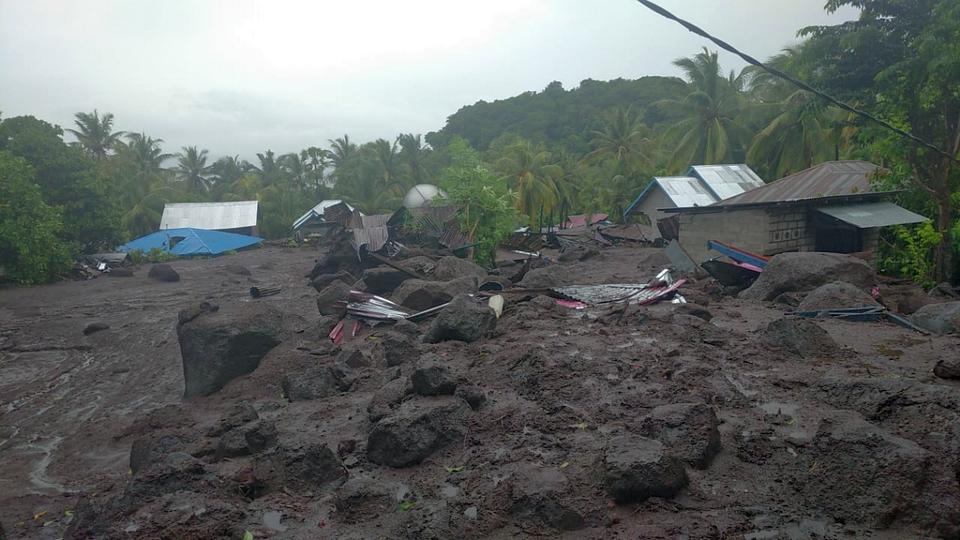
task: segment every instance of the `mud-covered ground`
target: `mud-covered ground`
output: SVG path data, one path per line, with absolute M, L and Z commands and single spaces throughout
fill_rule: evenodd
M 889 323 L 816 320 L 840 346 L 802 357 L 760 340 L 767 323 L 783 317 L 786 306 L 719 296 L 705 279 L 683 288 L 713 315 L 708 322 L 668 302 L 612 315 L 607 306 L 574 311 L 545 301 L 511 296 L 493 334 L 475 343 L 416 344 L 399 365 L 387 367 L 383 357 L 384 329 L 366 329 L 342 347 L 363 351 L 370 365 L 354 368 L 348 388 L 328 397 L 291 402 L 280 388 L 283 379 L 333 364 L 338 357 L 317 329 L 316 293 L 304 279 L 318 254 L 315 250 L 271 247 L 216 259 L 173 262 L 182 279 L 170 284 L 148 279 L 146 266 L 132 276 L 0 291 L 0 529 L 10 538 L 241 538 L 246 530 L 258 538 L 494 538 L 566 536 L 572 538 L 960 538 L 960 384 L 932 376 L 936 360 L 959 354 L 957 338 L 924 336 Z M 284 313 L 283 342 L 266 355 L 257 370 L 210 396 L 184 400 L 181 359 L 176 330 L 178 312 L 206 300 L 228 309 L 254 304 L 269 305 Z M 624 434 L 662 439 L 669 452 L 709 437 L 710 422 L 699 418 L 650 432 L 651 418 L 677 404 L 694 404 L 717 415 L 720 447 L 685 468 L 690 482 L 675 496 L 616 505 L 605 486 L 605 461 Z M 374 427 L 369 405 L 425 364 L 445 366 L 459 387 L 487 397 L 475 410 L 457 396 L 402 395 L 384 409 L 382 423 L 417 409 L 443 411 L 437 448 L 416 466 L 392 467 L 372 462 L 366 448 Z M 645 282 L 667 263 L 660 250 L 618 247 L 567 268 L 582 284 Z M 231 431 L 216 427 L 248 410 L 250 406 L 261 423 L 276 426 L 277 466 L 303 472 L 259 482 L 263 457 L 223 451 Z M 132 472 L 130 454 L 136 440 L 160 447 L 159 468 Z M 252 301 L 246 291 L 254 284 L 284 287 L 277 295 Z M 111 326 L 85 337 L 82 329 L 93 321 Z M 229 265 L 246 266 L 251 276 L 235 274 Z

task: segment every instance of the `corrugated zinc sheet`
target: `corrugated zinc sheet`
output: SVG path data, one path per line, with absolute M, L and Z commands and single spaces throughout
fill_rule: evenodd
M 678 207 L 705 206 L 715 203 L 718 199 L 703 186 L 698 178 L 690 177 L 655 177 L 654 180 L 664 191 L 674 204 Z
M 876 165 L 863 161 L 833 161 L 826 162 L 741 194 L 713 205 L 717 207 L 733 206 L 743 204 L 784 202 L 814 199 L 823 197 L 862 194 L 872 192 L 870 177 L 880 168 Z
M 717 199 L 723 200 L 765 185 L 762 179 L 748 166 L 744 164 L 724 164 L 720 165 L 701 165 L 693 166 L 688 170 L 687 175 L 700 178 Z
M 324 200 L 298 218 L 293 224 L 292 228 L 296 230 L 303 226 L 306 223 L 313 218 L 323 218 L 325 210 L 328 208 L 342 203 L 342 200 Z M 352 209 L 349 205 L 345 205 L 349 208 Z
M 890 202 L 877 202 L 872 203 L 832 206 L 817 208 L 817 211 L 860 228 L 868 228 L 917 223 L 921 223 L 929 219 Z
M 169 203 L 165 205 L 159 229 L 192 228 L 210 230 L 221 230 L 251 227 L 256 227 L 257 221 L 258 201 L 239 201 L 233 202 L 198 203 Z

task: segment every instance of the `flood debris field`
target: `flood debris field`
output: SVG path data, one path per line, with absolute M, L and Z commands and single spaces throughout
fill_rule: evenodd
M 132 275 L 0 292 L 0 538 L 242 538 L 247 530 L 256 538 L 498 538 L 563 536 L 573 538 L 957 538 L 960 534 L 960 382 L 933 374 L 938 360 L 957 361 L 960 342 L 956 337 L 925 335 L 886 321 L 784 318 L 789 304 L 726 295 L 709 279 L 691 279 L 680 290 L 689 304 L 592 305 L 580 310 L 561 305 L 542 291 L 554 286 L 647 282 L 670 263 L 661 249 L 613 246 L 524 278 L 532 292 L 505 294 L 502 315 L 496 320 L 484 303 L 457 296 L 457 313 L 352 332 L 350 323 L 339 346 L 328 338 L 336 318 L 318 313 L 319 293 L 304 278 L 320 254 L 316 249 L 268 247 L 221 258 L 172 262 L 180 281 L 149 279 L 146 265 Z M 185 389 L 181 342 L 189 343 L 191 357 L 227 353 L 253 362 L 252 370 L 224 383 Z M 440 286 L 399 285 L 409 295 L 442 296 Z M 473 342 L 443 338 L 456 331 L 469 334 L 471 325 L 482 334 Z M 247 292 L 253 285 L 280 292 L 254 300 Z M 471 271 L 462 267 L 445 284 Z M 446 331 L 433 328 L 446 316 Z

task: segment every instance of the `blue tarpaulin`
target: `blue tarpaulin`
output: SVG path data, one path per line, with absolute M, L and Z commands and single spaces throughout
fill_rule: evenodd
M 259 244 L 263 240 L 258 237 L 208 230 L 189 228 L 179 228 L 161 230 L 141 237 L 119 247 L 117 251 L 126 252 L 138 251 L 148 252 L 154 248 L 180 256 L 205 255 L 218 255 L 231 250 L 238 250 Z

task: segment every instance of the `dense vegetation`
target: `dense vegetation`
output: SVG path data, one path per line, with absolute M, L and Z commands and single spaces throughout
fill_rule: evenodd
M 883 240 L 882 267 L 929 284 L 952 274 L 960 230 L 956 214 L 960 169 L 955 161 L 917 145 L 752 67 L 731 74 L 722 69 L 715 53 L 705 49 L 694 56 L 675 61 L 685 77 L 644 77 L 636 80 L 586 81 L 568 91 L 555 81 L 545 89 L 490 103 L 481 101 L 452 114 L 444 128 L 425 137 L 409 134 L 357 144 L 348 135 L 284 155 L 265 150 L 252 163 L 236 156 L 212 157 L 205 148 L 185 147 L 175 154 L 164 152 L 163 140 L 144 133 L 116 131 L 112 114 L 78 113 L 69 145 L 60 128 L 31 117 L 6 118 L 0 124 L 0 258 L 10 278 L 27 283 L 47 280 L 61 272 L 71 253 L 113 248 L 119 241 L 155 230 L 165 202 L 258 199 L 261 204 L 260 233 L 268 237 L 286 236 L 294 219 L 323 198 L 343 198 L 369 213 L 394 210 L 408 188 L 419 183 L 439 183 L 464 209 L 464 222 L 487 248 L 517 223 L 557 222 L 561 215 L 584 211 L 605 211 L 615 218 L 654 174 L 681 174 L 689 165 L 745 161 L 769 181 L 829 159 L 868 159 L 893 171 L 883 179 L 885 189 L 903 189 L 899 202 L 934 219 L 927 226 L 891 230 Z M 954 0 L 829 0 L 829 11 L 848 4 L 862 9 L 860 20 L 836 26 L 802 29 L 805 42 L 770 59 L 771 63 L 854 105 L 887 119 L 957 157 L 960 146 L 960 5 Z

